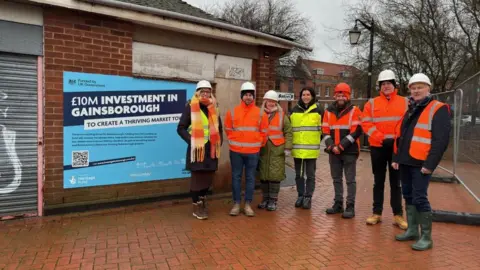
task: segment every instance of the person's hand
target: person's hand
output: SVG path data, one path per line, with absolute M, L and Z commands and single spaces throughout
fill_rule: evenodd
M 422 166 L 421 173 L 424 174 L 432 174 L 432 171 L 423 167 Z
M 395 162 L 392 162 L 391 167 L 396 170 L 399 170 L 399 164 Z
M 285 149 L 284 152 L 286 156 L 291 156 L 291 150 L 289 149 Z
M 333 151 L 333 153 L 338 155 L 339 153 L 340 155 L 340 151 L 338 147 L 336 146 L 335 146 L 332 151 Z

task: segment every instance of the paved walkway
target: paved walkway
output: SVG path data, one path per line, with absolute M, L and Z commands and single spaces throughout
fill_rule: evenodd
M 210 219 L 202 222 L 191 217 L 191 204 L 186 200 L 176 204 L 158 203 L 95 212 L 0 222 L 0 269 L 324 269 L 480 269 L 480 231 L 478 227 L 451 224 L 435 223 L 433 229 L 434 249 L 424 252 L 413 252 L 407 243 L 400 243 L 393 240 L 394 235 L 403 231 L 393 226 L 387 196 L 385 205 L 384 222 L 375 226 L 365 226 L 365 220 L 371 211 L 372 183 L 370 172 L 370 160 L 368 154 L 362 153 L 358 166 L 357 216 L 351 220 L 344 220 L 338 216 L 327 216 L 324 211 L 331 203 L 333 191 L 325 156 L 318 160 L 317 186 L 311 210 L 295 209 L 293 205 L 296 198 L 295 187 L 282 188 L 279 210 L 275 212 L 257 211 L 257 216 L 253 218 L 243 216 L 231 217 L 227 214 L 231 206 L 230 199 L 220 199 L 210 202 Z M 480 213 L 480 206 L 459 185 L 431 183 L 430 198 L 435 209 L 444 210 L 452 209 Z

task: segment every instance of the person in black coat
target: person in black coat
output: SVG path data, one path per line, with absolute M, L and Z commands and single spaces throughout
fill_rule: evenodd
M 436 100 L 430 95 L 431 83 L 428 77 L 421 72 L 412 76 L 408 86 L 411 92 L 411 96 L 409 100 L 409 108 L 396 130 L 395 150 L 392 159 L 392 167 L 400 172 L 403 196 L 406 202 L 408 228 L 406 232 L 395 237 L 397 241 L 419 240 L 411 246 L 415 250 L 426 250 L 432 248 L 433 244 L 431 237 L 432 227 L 432 211 L 427 195 L 428 188 L 432 173 L 441 161 L 442 157 L 448 146 L 451 128 L 449 107 L 445 104 Z M 418 228 L 420 224 L 421 234 L 420 236 Z
M 193 216 L 199 219 L 208 219 L 208 211 L 206 201 L 206 195 L 213 181 L 214 175 L 218 168 L 218 160 L 223 139 L 223 128 L 216 101 L 212 93 L 212 89 L 211 85 L 208 81 L 202 80 L 197 83 L 196 92 L 194 96 L 187 104 L 178 124 L 177 132 L 180 136 L 188 145 L 186 155 L 186 169 L 191 172 L 191 185 L 190 189 L 193 203 Z

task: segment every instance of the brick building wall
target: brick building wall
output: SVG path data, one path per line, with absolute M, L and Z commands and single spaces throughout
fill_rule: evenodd
M 252 79 L 256 81 L 256 103 L 259 107 L 263 102 L 263 97 L 265 93 L 269 90 L 274 89 L 275 83 L 275 63 L 278 56 L 278 52 L 268 47 L 259 47 L 259 55 L 258 59 L 254 63 L 254 67 L 252 70 L 252 74 L 254 74 L 254 78 Z
M 56 8 L 49 8 L 44 11 L 45 51 L 45 121 L 44 125 L 45 131 L 45 170 L 44 201 L 47 214 L 51 209 L 82 204 L 93 204 L 103 202 L 159 196 L 173 194 L 185 193 L 189 191 L 189 179 L 176 179 L 73 189 L 63 189 L 63 72 L 67 71 L 126 76 L 132 76 L 132 43 L 135 26 L 130 23 L 88 13 Z M 267 47 L 261 47 L 259 51 L 259 59 L 255 60 L 252 72 L 253 79 L 257 84 L 257 102 L 261 101 L 265 92 L 274 87 L 274 68 L 276 52 Z M 214 191 L 230 191 L 230 183 L 215 184 L 223 189 Z M 270 57 L 264 57 L 266 51 Z
M 139 197 L 162 193 L 174 193 L 188 189 L 188 180 L 158 181 L 76 189 L 63 189 L 63 71 L 81 72 L 128 76 L 132 76 L 132 47 L 133 25 L 128 23 L 84 13 L 60 9 L 49 8 L 44 11 L 45 39 L 45 163 L 45 178 L 44 197 L 46 209 L 58 205 L 65 204 Z

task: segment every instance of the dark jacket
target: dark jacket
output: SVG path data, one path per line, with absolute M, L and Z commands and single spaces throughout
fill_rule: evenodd
M 354 132 L 346 129 L 340 129 L 340 144 L 343 148 L 342 154 L 359 154 L 359 148 L 357 142 L 356 144 L 357 139 L 361 136 L 363 132 L 360 124 L 358 124 Z M 333 113 L 336 117 L 338 119 L 349 114 L 355 107 L 350 102 L 346 103 L 343 109 L 338 108 L 336 102 L 335 102 L 329 106 L 326 111 Z M 330 153 L 330 151 L 335 145 L 335 140 L 336 134 L 332 129 L 330 133 L 331 138 L 325 139 L 325 152 Z M 356 143 L 351 143 L 346 137 L 349 135 L 352 136 Z
M 210 141 L 207 142 L 205 146 L 205 157 L 203 162 L 197 162 L 191 163 L 191 158 L 190 154 L 191 148 L 190 144 L 191 142 L 191 136 L 188 131 L 188 129 L 191 124 L 191 112 L 190 101 L 186 107 L 179 121 L 177 128 L 177 132 L 180 136 L 188 145 L 186 155 L 186 169 L 190 171 L 216 171 L 218 168 L 218 159 L 212 159 L 210 155 Z M 219 133 L 222 144 L 223 142 L 223 129 L 221 119 L 218 115 Z M 205 114 L 208 118 L 208 108 L 200 103 L 200 108 Z
M 447 106 L 442 106 L 435 114 L 432 121 L 432 131 L 431 148 L 426 160 L 424 161 L 418 160 L 410 156 L 409 151 L 415 125 L 416 125 L 421 114 L 428 104 L 432 101 L 432 97 L 428 97 L 417 105 L 412 101 L 410 101 L 409 109 L 404 116 L 401 125 L 401 136 L 397 140 L 398 151 L 393 156 L 393 161 L 400 164 L 418 167 L 423 167 L 432 171 L 437 167 L 441 160 L 443 155 L 447 148 L 449 143 L 451 127 L 450 118 L 450 113 Z

